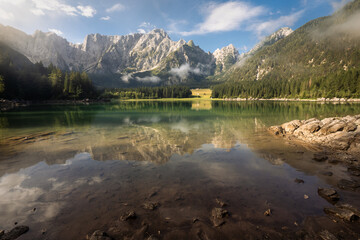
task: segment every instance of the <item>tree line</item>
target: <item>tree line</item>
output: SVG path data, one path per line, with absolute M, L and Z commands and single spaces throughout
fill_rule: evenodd
M 324 98 L 360 98 L 360 70 L 354 69 L 349 69 L 348 71 L 342 70 L 323 77 L 323 76 L 312 79 L 306 79 L 286 80 L 273 76 L 263 80 L 255 81 L 246 80 L 237 82 L 227 83 L 217 85 L 212 88 L 212 98 L 251 98 L 249 97 L 269 99 L 272 98 L 301 98 L 305 99 Z
M 164 86 L 162 87 L 151 87 L 127 88 L 121 89 L 107 90 L 104 92 L 103 97 L 117 98 L 124 99 L 150 99 L 173 98 L 191 98 L 192 93 L 189 87 L 183 86 Z
M 42 63 L 38 63 L 30 65 L 25 65 L 23 68 L 15 67 L 11 60 L 0 62 L 0 98 L 30 100 L 51 100 L 72 99 L 95 98 L 98 94 L 89 77 L 85 72 L 81 73 L 72 71 L 70 72 L 62 71 L 58 68 L 51 65 L 45 68 Z

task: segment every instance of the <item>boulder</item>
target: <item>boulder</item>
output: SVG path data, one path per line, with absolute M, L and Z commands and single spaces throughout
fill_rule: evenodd
M 269 128 L 269 131 L 275 135 L 283 135 L 283 128 L 280 126 L 273 126 Z
M 351 180 L 341 179 L 338 183 L 338 187 L 342 189 L 347 190 L 355 191 L 356 189 L 360 187 L 360 183 L 356 181 Z
M 327 214 L 344 220 L 352 222 L 357 220 L 358 218 L 358 216 L 352 211 L 348 209 L 344 209 L 336 207 L 332 208 L 325 208 L 324 211 Z
M 336 190 L 329 188 L 318 188 L 318 194 L 325 199 L 331 203 L 336 203 L 340 198 L 339 194 L 336 191 Z
M 285 134 L 291 134 L 298 128 L 303 124 L 298 120 L 293 120 L 293 121 L 286 123 L 284 123 L 281 127 L 283 130 Z
M 22 235 L 29 231 L 29 227 L 27 226 L 17 226 L 8 232 L 3 234 L 0 239 L 3 240 L 14 240 L 18 238 Z
M 224 224 L 225 222 L 224 218 L 229 215 L 228 211 L 222 208 L 214 208 L 212 211 L 211 215 L 211 219 L 214 226 L 217 227 L 218 227 Z

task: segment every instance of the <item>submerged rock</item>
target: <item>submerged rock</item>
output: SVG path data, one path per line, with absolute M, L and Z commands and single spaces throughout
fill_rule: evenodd
M 294 181 L 296 183 L 300 184 L 304 184 L 305 183 L 304 180 L 296 178 Z
M 110 237 L 104 232 L 100 230 L 97 230 L 90 236 L 91 237 L 87 239 L 92 240 L 112 240 L 112 238 Z
M 218 227 L 224 224 L 225 222 L 224 218 L 229 215 L 229 212 L 226 210 L 222 208 L 215 208 L 212 210 L 211 217 L 212 222 L 215 227 Z
M 270 216 L 272 212 L 271 209 L 269 209 L 265 211 L 264 214 L 266 216 Z
M 144 203 L 143 206 L 144 209 L 149 210 L 154 210 L 160 205 L 157 203 L 147 202 L 149 203 Z
M 319 235 L 320 239 L 325 240 L 337 240 L 337 238 L 331 233 L 327 230 L 325 230 L 319 233 Z
M 356 189 L 360 187 L 360 183 L 356 181 L 351 180 L 341 179 L 338 183 L 338 187 L 342 189 L 347 190 L 355 191 Z
M 135 219 L 137 217 L 135 212 L 134 211 L 130 211 L 128 212 L 127 212 L 120 217 L 120 218 L 122 221 L 126 221 L 131 219 Z
M 333 208 L 325 208 L 324 211 L 326 214 L 331 215 L 338 218 L 348 221 L 352 222 L 357 220 L 359 217 L 352 211 L 348 209 L 344 208 L 335 207 Z
M 336 203 L 340 198 L 339 194 L 336 191 L 336 190 L 329 188 L 318 188 L 318 194 L 325 199 L 331 203 Z
M 2 240 L 14 240 L 18 238 L 22 235 L 29 231 L 29 227 L 27 226 L 18 226 L 14 228 L 13 229 L 6 233 L 3 232 L 3 234 L 0 238 Z

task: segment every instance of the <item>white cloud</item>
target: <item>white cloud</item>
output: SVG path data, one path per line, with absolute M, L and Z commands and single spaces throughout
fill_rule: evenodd
M 331 1 L 330 3 L 333 8 L 334 11 L 336 11 L 340 9 L 345 6 L 345 5 L 351 1 L 352 0 L 341 0 L 339 1 Z
M 40 9 L 30 9 L 30 10 L 34 15 L 39 16 L 45 15 L 44 11 Z
M 143 22 L 137 27 L 140 27 L 136 30 L 140 33 L 144 34 L 149 32 L 154 29 L 156 29 L 156 26 L 148 22 Z
M 82 5 L 76 7 L 80 10 L 80 13 L 81 15 L 86 17 L 88 18 L 92 17 L 96 14 L 96 10 L 93 7 L 89 6 L 80 6 Z
M 139 77 L 134 78 L 138 81 L 143 82 L 147 82 L 156 83 L 162 80 L 159 77 L 155 76 L 147 76 L 142 78 L 140 77 Z
M 45 10 L 48 11 L 52 11 L 56 12 L 65 13 L 66 15 L 75 16 L 78 14 L 78 10 L 74 7 L 73 6 L 61 3 L 59 1 L 55 0 L 32 0 L 33 4 L 34 4 L 36 9 L 39 9 L 43 11 Z
M 51 32 L 52 32 L 60 36 L 61 34 L 62 36 L 63 32 L 57 29 L 50 29 L 49 27 L 48 31 Z
M 106 12 L 110 13 L 113 12 L 121 11 L 125 9 L 125 8 L 122 4 L 118 3 L 119 4 L 116 4 L 111 7 L 107 9 L 106 8 Z
M 142 34 L 146 34 L 147 33 L 146 30 L 142 29 L 137 29 L 138 32 Z
M 106 21 L 110 20 L 110 16 L 105 16 L 107 17 L 101 17 L 100 20 L 102 20 Z
M 265 8 L 261 6 L 253 6 L 245 2 L 237 1 L 231 1 L 223 3 L 211 3 L 207 5 L 203 11 L 206 15 L 204 22 L 197 25 L 194 30 L 187 32 L 180 33 L 185 36 L 192 35 L 198 35 L 216 32 L 222 32 L 227 31 L 238 30 L 244 23 L 257 17 L 265 12 Z
M 128 74 L 121 77 L 122 82 L 123 81 L 127 83 L 133 78 L 132 75 L 133 74 Z
M 12 12 L 8 12 L 1 9 L 0 10 L 0 19 L 9 20 L 13 20 L 14 18 L 14 14 Z
M 302 10 L 287 16 L 282 16 L 277 19 L 273 20 L 265 21 L 266 22 L 257 23 L 250 25 L 247 30 L 251 31 L 255 31 L 258 36 L 260 37 L 264 37 L 264 35 L 267 35 L 272 33 L 282 27 L 289 27 L 294 25 L 302 15 L 304 12 L 304 10 Z
M 172 68 L 169 72 L 171 75 L 181 77 L 179 78 L 184 79 L 188 77 L 190 73 L 197 74 L 195 75 L 199 75 L 201 74 L 201 70 L 198 68 L 193 68 L 187 63 L 182 65 L 178 68 Z

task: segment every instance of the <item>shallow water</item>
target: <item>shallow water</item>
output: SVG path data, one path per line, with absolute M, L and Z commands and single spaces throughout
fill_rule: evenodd
M 16 223 L 29 226 L 31 230 L 19 239 L 83 239 L 98 228 L 118 238 L 144 239 L 150 236 L 167 239 L 217 239 L 238 238 L 238 236 L 263 237 L 265 233 L 275 235 L 285 227 L 294 231 L 310 216 L 321 216 L 328 203 L 317 195 L 317 187 L 335 186 L 337 179 L 346 177 L 345 168 L 340 165 L 329 165 L 311 160 L 314 149 L 301 147 L 269 135 L 266 131 L 266 127 L 296 119 L 322 118 L 330 116 L 346 116 L 360 113 L 360 104 L 277 103 L 273 102 L 201 102 L 128 102 L 115 104 L 70 106 L 33 106 L 0 114 L 0 229 L 11 229 Z M 224 207 L 231 213 L 220 228 L 213 227 L 211 221 L 211 210 L 218 205 L 216 198 L 228 204 Z M 137 219 L 121 221 L 119 217 L 129 210 L 136 211 Z M 149 202 L 158 203 L 156 210 L 143 209 L 142 205 Z M 339 191 L 343 197 L 351 202 L 355 193 Z M 331 171 L 335 174 L 331 177 L 321 175 L 321 171 Z M 269 207 L 273 213 L 269 218 L 263 214 Z M 294 183 L 295 178 L 304 179 L 304 184 Z

